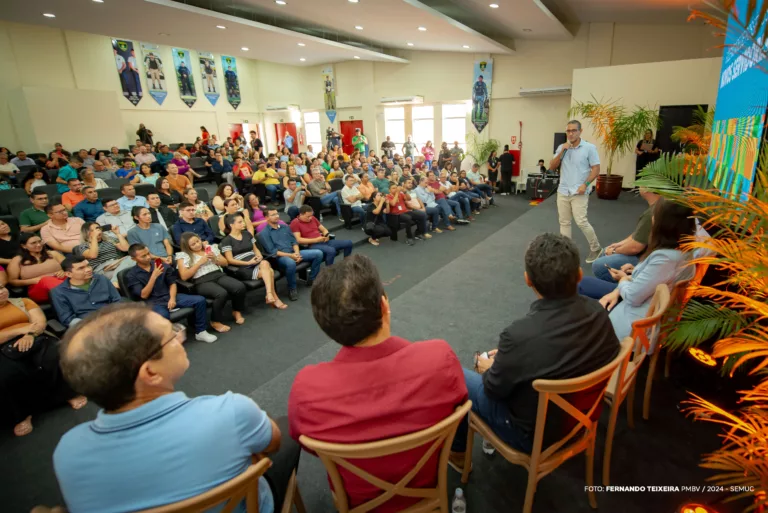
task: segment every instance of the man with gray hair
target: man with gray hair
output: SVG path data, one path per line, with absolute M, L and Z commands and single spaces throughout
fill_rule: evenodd
M 61 346 L 61 368 L 67 382 L 102 408 L 94 420 L 75 427 L 62 437 L 53 455 L 54 468 L 66 505 L 70 511 L 136 511 L 154 508 L 194 497 L 236 477 L 250 467 L 252 456 L 269 452 L 273 463 L 258 485 L 259 512 L 270 513 L 280 510 L 289 478 L 298 464 L 300 453 L 299 445 L 280 434 L 287 431 L 287 418 L 274 422 L 248 396 L 230 393 L 189 398 L 174 387 L 190 366 L 183 344 L 186 338 L 184 326 L 174 324 L 140 303 L 123 303 L 102 308 L 89 316 L 68 332 Z
M 559 146 L 549 165 L 550 170 L 560 169 L 560 178 L 557 201 L 560 230 L 561 234 L 570 238 L 572 234 L 571 224 L 573 219 L 586 237 L 590 247 L 590 252 L 586 259 L 586 263 L 593 263 L 601 254 L 601 247 L 597 236 L 587 217 L 588 199 L 592 184 L 597 178 L 600 173 L 600 162 L 598 153 L 595 145 L 581 139 L 582 126 L 578 120 L 572 120 L 567 123 L 566 131 L 567 141 Z

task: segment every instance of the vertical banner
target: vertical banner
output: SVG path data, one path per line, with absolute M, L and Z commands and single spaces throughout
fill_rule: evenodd
M 336 96 L 335 87 L 334 70 L 332 65 L 327 65 L 321 70 L 324 86 L 324 105 L 327 116 L 331 123 L 334 123 L 336 115 Z
M 143 95 L 136 57 L 132 41 L 116 39 L 112 39 L 112 45 L 118 74 L 120 79 L 123 96 L 135 106 L 139 103 Z
M 206 52 L 198 52 L 201 73 L 202 81 L 202 86 L 204 94 L 211 104 L 215 106 L 220 96 L 218 89 L 218 76 L 213 54 Z
M 492 58 L 474 62 L 474 69 L 473 73 L 474 81 L 472 92 L 472 109 L 471 122 L 479 133 L 486 127 L 489 121 L 490 100 L 492 87 L 493 63 Z
M 225 84 L 227 97 L 228 101 L 232 106 L 236 110 L 241 102 L 241 95 L 238 78 L 236 61 L 235 57 L 222 55 L 222 64 L 224 71 Z
M 166 79 L 162 61 L 159 55 L 159 47 L 153 44 L 141 43 L 140 46 L 142 52 L 148 92 L 157 103 L 161 106 L 167 96 L 167 90 Z
M 188 50 L 173 48 L 172 50 L 175 70 L 181 98 L 186 105 L 191 108 L 197 99 L 191 67 L 191 58 Z

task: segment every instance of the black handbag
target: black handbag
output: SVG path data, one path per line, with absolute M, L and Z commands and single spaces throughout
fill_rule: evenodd
M 15 342 L 24 337 L 22 336 L 17 337 L 3 344 L 0 348 L 0 352 L 5 357 L 13 361 L 30 364 L 39 369 L 50 370 L 58 366 L 58 358 L 56 350 L 59 340 L 56 336 L 45 332 L 35 337 L 32 347 L 28 350 L 23 352 L 14 346 Z

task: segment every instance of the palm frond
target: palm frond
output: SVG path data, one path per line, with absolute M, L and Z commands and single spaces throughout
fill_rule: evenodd
M 744 328 L 747 324 L 746 319 L 736 311 L 710 303 L 704 303 L 691 299 L 682 313 L 682 317 L 678 320 L 665 325 L 664 330 L 666 338 L 665 344 L 669 350 L 681 352 L 714 338 L 723 338 Z
M 707 177 L 706 170 L 707 159 L 706 155 L 685 154 L 681 155 L 669 154 L 662 154 L 659 159 L 647 165 L 640 173 L 635 183 L 636 186 L 646 188 L 663 196 L 677 201 L 682 198 L 686 188 L 694 187 L 706 190 L 711 189 L 711 183 Z

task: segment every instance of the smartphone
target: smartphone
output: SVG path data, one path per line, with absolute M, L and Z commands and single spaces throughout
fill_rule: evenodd
M 490 358 L 489 357 L 487 352 L 483 352 L 480 356 L 486 359 Z
M 208 256 L 209 255 L 213 254 L 213 250 L 211 246 L 210 245 L 205 247 L 205 252 Z
M 155 261 L 155 266 L 159 268 L 163 267 L 163 263 L 164 263 L 162 259 L 160 258 L 156 258 Z
M 604 265 L 605 267 L 610 270 L 611 268 L 609 265 L 605 264 Z
M 100 227 L 103 232 L 110 231 L 112 230 L 112 226 L 111 224 L 107 224 L 105 225 L 101 225 Z
M 334 237 L 337 236 L 333 233 L 330 233 L 326 236 L 328 236 L 328 238 L 332 240 L 336 238 Z

